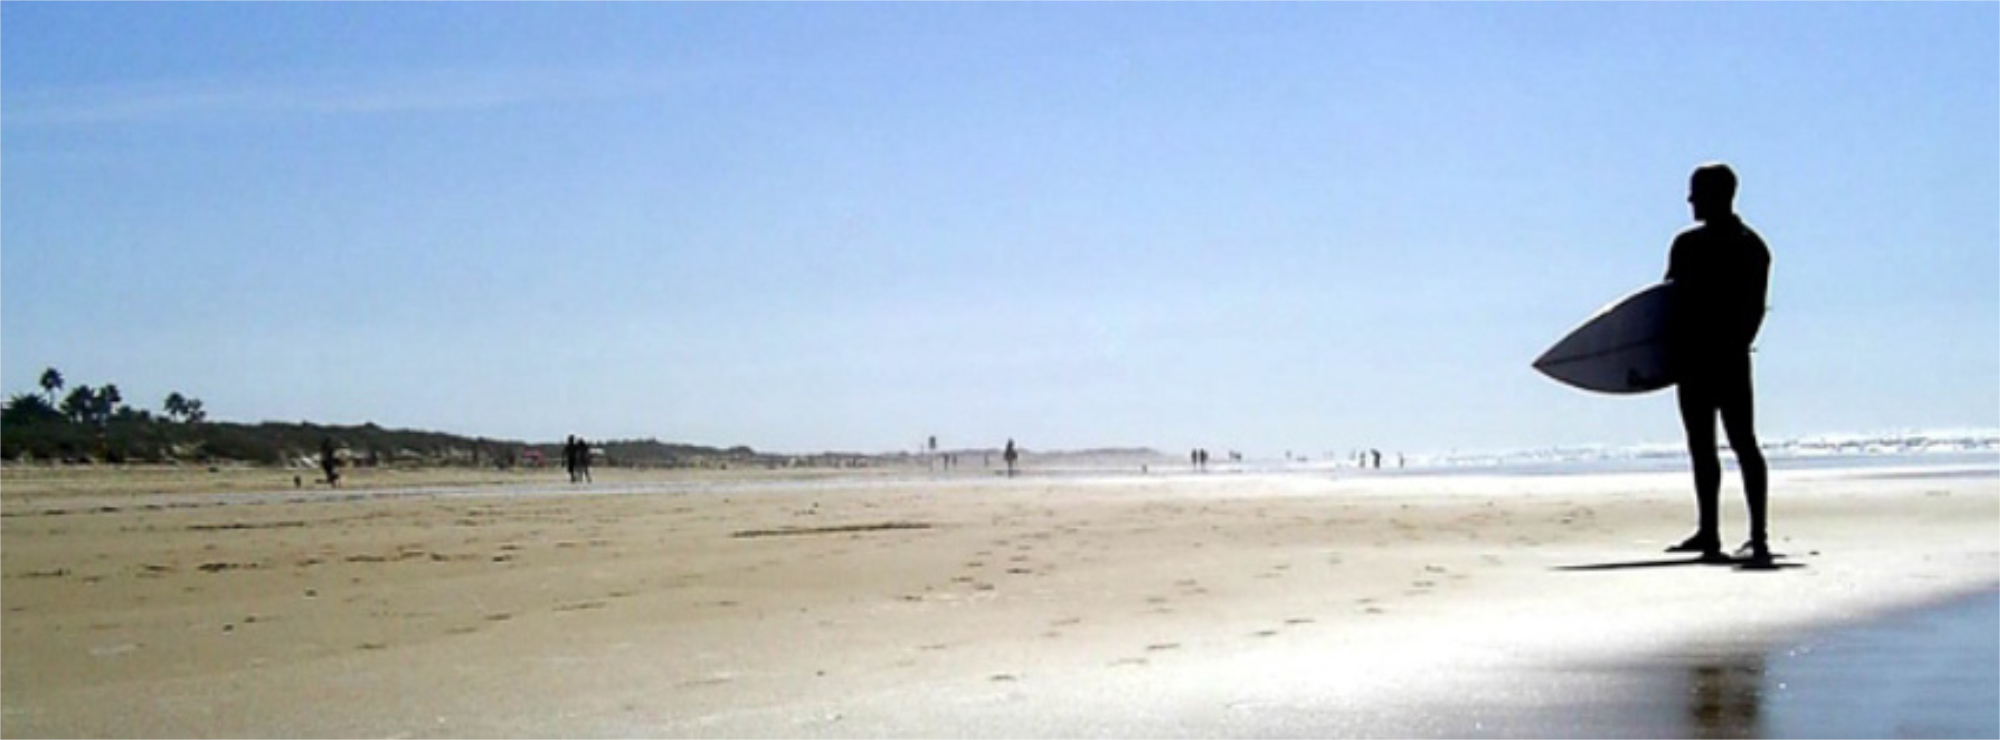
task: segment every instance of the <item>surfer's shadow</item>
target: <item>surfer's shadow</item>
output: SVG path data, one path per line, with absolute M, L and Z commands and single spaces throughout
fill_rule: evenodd
M 1556 566 L 1550 569 L 1559 572 L 1608 572 L 1678 567 L 1700 567 L 1726 569 L 1738 572 L 1771 572 L 1806 568 L 1806 564 L 1787 562 L 1755 562 L 1734 559 L 1714 560 L 1696 557 L 1690 558 L 1654 559 Z

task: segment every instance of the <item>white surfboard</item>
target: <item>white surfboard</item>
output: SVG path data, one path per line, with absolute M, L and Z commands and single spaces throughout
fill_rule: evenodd
M 1667 329 L 1674 298 L 1673 283 L 1661 282 L 1629 295 L 1598 311 L 1561 339 L 1532 363 L 1535 368 L 1553 379 L 1582 389 L 1615 394 L 1645 393 L 1673 385 L 1667 342 Z

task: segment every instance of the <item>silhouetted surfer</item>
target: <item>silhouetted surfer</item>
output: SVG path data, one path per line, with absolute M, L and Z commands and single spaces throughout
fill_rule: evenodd
M 1698 224 L 1678 234 L 1673 243 L 1666 278 L 1676 284 L 1670 336 L 1678 381 L 1678 403 L 1691 456 L 1700 525 L 1693 536 L 1668 551 L 1698 553 L 1710 560 L 1722 558 L 1717 505 L 1722 474 L 1715 431 L 1717 414 L 1739 462 L 1749 513 L 1750 540 L 1736 554 L 1757 563 L 1769 563 L 1767 523 L 1767 468 L 1754 433 L 1751 345 L 1764 318 L 1771 256 L 1763 240 L 1732 211 L 1737 179 L 1727 164 L 1713 163 L 1700 166 L 1691 174 L 1689 202 Z

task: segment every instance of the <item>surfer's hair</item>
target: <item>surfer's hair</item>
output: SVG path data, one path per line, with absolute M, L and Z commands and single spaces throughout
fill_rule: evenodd
M 1737 187 L 1737 178 L 1734 172 L 1725 162 L 1710 162 L 1698 166 L 1692 174 L 1690 184 L 1691 194 L 1698 199 L 1728 204 L 1733 202 Z

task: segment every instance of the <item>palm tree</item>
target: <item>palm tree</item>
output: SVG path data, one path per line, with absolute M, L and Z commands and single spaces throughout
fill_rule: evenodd
M 54 367 L 46 368 L 40 379 L 40 385 L 48 395 L 49 404 L 53 407 L 56 403 L 56 394 L 64 387 L 64 381 L 62 376 Z
M 74 387 L 61 403 L 59 409 L 62 413 L 76 423 L 83 423 L 89 420 L 94 411 L 97 401 L 97 395 L 94 389 L 87 385 Z
M 96 420 L 100 426 L 106 423 L 118 409 L 122 401 L 122 396 L 115 384 L 106 384 L 99 393 L 96 400 L 95 411 Z
M 178 392 L 173 392 L 166 399 L 164 403 L 164 409 L 170 419 L 190 424 L 197 424 L 205 420 L 205 413 L 202 408 L 202 402 L 198 399 L 184 396 Z

